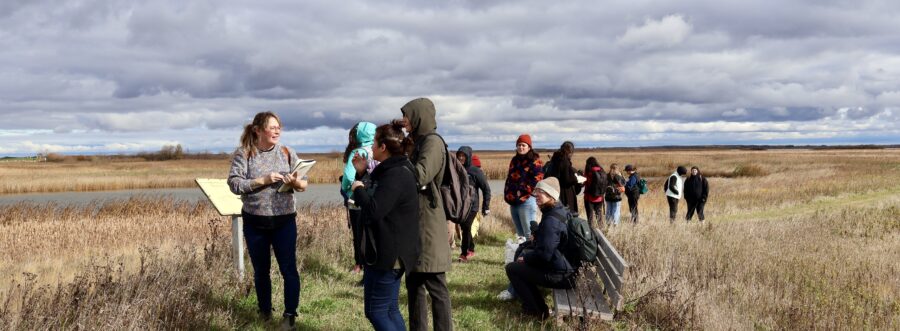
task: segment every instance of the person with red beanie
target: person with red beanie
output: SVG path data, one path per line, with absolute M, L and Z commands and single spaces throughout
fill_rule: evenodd
M 509 169 L 504 188 L 504 199 L 510 206 L 510 210 L 519 242 L 523 242 L 531 235 L 529 224 L 537 218 L 537 204 L 532 194 L 535 187 L 543 178 L 542 163 L 538 154 L 533 150 L 531 136 L 527 134 L 521 134 L 516 141 L 516 154 L 512 159 L 509 165 Z

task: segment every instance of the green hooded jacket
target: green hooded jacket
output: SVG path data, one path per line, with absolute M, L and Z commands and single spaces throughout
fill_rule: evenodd
M 409 102 L 401 108 L 401 112 L 410 122 L 412 129 L 410 135 L 420 150 L 413 151 L 410 159 L 415 168 L 415 175 L 419 189 L 418 193 L 420 210 L 419 214 L 421 253 L 418 263 L 412 268 L 412 272 L 439 273 L 449 271 L 451 266 L 448 227 L 439 188 L 444 175 L 444 167 L 446 160 L 447 150 L 441 139 L 435 136 L 430 136 L 419 142 L 427 133 L 435 133 L 437 128 L 435 107 L 429 99 L 419 98 Z

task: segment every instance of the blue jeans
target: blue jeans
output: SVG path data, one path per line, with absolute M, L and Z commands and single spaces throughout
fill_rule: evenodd
M 365 315 L 376 331 L 387 330 L 406 331 L 405 323 L 399 309 L 399 294 L 400 280 L 403 274 L 402 270 L 396 269 L 388 271 L 376 269 L 367 265 L 364 268 L 363 284 L 364 282 L 364 305 Z
M 618 225 L 619 223 L 620 213 L 621 201 L 606 201 L 606 219 L 608 224 Z
M 296 220 L 292 219 L 279 227 L 274 229 L 259 229 L 245 222 L 243 226 L 244 235 L 251 262 L 254 270 L 254 283 L 257 296 L 259 310 L 264 313 L 270 313 L 272 309 L 271 294 L 272 290 L 270 277 L 271 259 L 270 248 L 274 251 L 275 257 L 284 280 L 284 304 L 285 308 L 284 315 L 297 316 L 297 308 L 299 304 L 300 286 L 300 279 L 296 259 L 296 243 L 297 233 Z
M 536 220 L 537 210 L 537 205 L 534 197 L 529 197 L 525 202 L 518 205 L 510 205 L 510 213 L 518 236 L 522 236 L 526 238 L 529 238 L 531 234 L 530 229 L 530 222 Z

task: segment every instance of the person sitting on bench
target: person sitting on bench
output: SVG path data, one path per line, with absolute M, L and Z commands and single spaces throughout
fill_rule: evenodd
M 564 247 L 568 239 L 566 222 L 568 209 L 559 202 L 559 181 L 555 178 L 547 178 L 537 184 L 533 193 L 542 212 L 542 219 L 534 236 L 534 246 L 524 250 L 522 254 L 513 262 L 506 265 L 506 273 L 515 291 L 517 297 L 521 300 L 524 313 L 542 319 L 550 316 L 548 307 L 538 287 L 568 289 L 574 286 L 575 270 L 560 251 L 560 247 Z

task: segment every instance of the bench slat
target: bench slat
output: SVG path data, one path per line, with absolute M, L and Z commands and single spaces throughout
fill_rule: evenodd
M 597 255 L 597 260 L 599 264 L 600 271 L 607 274 L 616 290 L 620 290 L 623 282 L 621 275 L 618 274 L 607 256 L 606 256 L 604 251 L 600 250 Z
M 571 316 L 581 316 L 586 314 L 590 317 L 597 317 L 604 320 L 611 320 L 613 317 L 613 313 L 601 290 L 596 273 L 590 269 L 586 269 L 583 274 L 579 276 L 576 282 L 576 288 L 570 289 L 554 289 L 552 294 L 554 299 L 556 313 L 558 317 Z
M 600 240 L 600 246 L 603 251 L 615 268 L 617 273 L 620 277 L 624 277 L 627 271 L 628 265 L 606 237 L 599 231 L 593 230 Z

